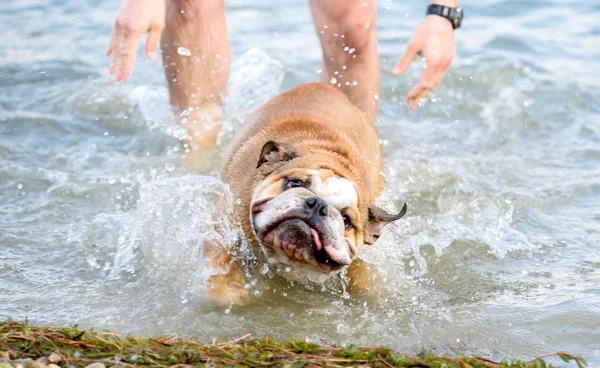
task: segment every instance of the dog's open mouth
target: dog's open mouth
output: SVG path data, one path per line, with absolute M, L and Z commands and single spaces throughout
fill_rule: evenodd
M 345 265 L 333 259 L 332 247 L 322 244 L 322 236 L 318 230 L 303 220 L 298 218 L 287 218 L 270 226 L 267 230 L 259 234 L 259 240 L 264 243 L 272 245 L 283 250 L 291 260 L 300 261 L 309 261 L 313 258 L 318 264 L 327 266 L 332 270 L 339 269 Z

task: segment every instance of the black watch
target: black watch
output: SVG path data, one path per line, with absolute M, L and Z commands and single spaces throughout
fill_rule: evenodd
M 460 27 L 463 19 L 463 13 L 462 9 L 458 7 L 454 8 L 436 4 L 430 4 L 427 10 L 426 16 L 431 14 L 440 16 L 447 19 L 452 23 L 453 29 L 456 29 Z

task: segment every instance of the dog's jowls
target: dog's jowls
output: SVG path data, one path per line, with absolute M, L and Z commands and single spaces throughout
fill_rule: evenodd
M 378 238 L 383 226 L 405 215 L 406 205 L 397 215 L 392 215 L 373 205 L 382 190 L 382 157 L 375 128 L 361 111 L 353 105 L 343 93 L 330 86 L 317 83 L 310 83 L 299 86 L 274 97 L 250 116 L 233 138 L 226 153 L 222 176 L 237 199 L 236 211 L 246 236 L 254 246 L 261 249 L 269 263 L 280 263 L 290 270 L 283 275 L 292 279 L 306 279 L 320 283 L 347 267 L 353 289 L 366 288 L 369 280 L 367 266 L 357 258 L 364 244 L 371 244 Z M 217 304 L 247 304 L 248 300 L 244 277 L 236 260 L 223 248 L 206 255 L 208 266 L 217 271 L 209 280 L 207 297 Z

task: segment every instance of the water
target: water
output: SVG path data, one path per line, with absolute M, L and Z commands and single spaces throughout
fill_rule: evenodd
M 207 275 L 201 256 L 202 245 L 220 238 L 237 239 L 240 230 L 225 219 L 234 199 L 216 176 L 191 172 L 179 164 L 181 132 L 171 118 L 160 64 L 138 58 L 132 80 L 115 86 L 107 75 L 108 59 L 102 57 L 118 5 L 116 1 L 55 2 L 8 1 L 0 4 L 0 288 L 0 318 L 25 319 L 38 324 L 78 324 L 141 334 L 167 334 L 177 332 L 204 340 L 266 334 L 282 338 L 323 339 L 342 344 L 385 345 L 407 351 L 456 348 L 497 358 L 509 355 L 527 358 L 561 349 L 586 356 L 592 367 L 600 365 L 600 80 L 600 29 L 597 21 L 600 9 L 594 2 L 498 0 L 466 3 L 465 28 L 457 32 L 457 55 L 444 82 L 417 112 L 410 112 L 402 101 L 423 68 L 417 62 L 404 77 L 396 78 L 389 72 L 423 13 L 422 1 L 380 1 L 378 23 L 383 79 L 377 127 L 383 139 L 387 184 L 381 203 L 392 210 L 409 201 L 409 215 L 386 231 L 379 243 L 363 255 L 386 276 L 386 286 L 377 300 L 347 295 L 342 282 L 333 282 L 325 288 L 293 285 L 274 276 L 272 269 L 249 269 L 253 302 L 249 308 L 223 310 L 203 304 L 201 297 Z M 222 147 L 247 115 L 276 92 L 319 77 L 320 50 L 305 1 L 288 1 L 284 7 L 260 1 L 229 1 L 226 8 L 235 63 L 226 107 L 228 119 L 220 138 Z M 212 217 L 216 201 L 224 211 Z

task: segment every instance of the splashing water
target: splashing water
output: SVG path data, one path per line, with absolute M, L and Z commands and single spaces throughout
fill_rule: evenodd
M 470 5 L 470 22 L 457 35 L 457 55 L 446 78 L 419 110 L 409 113 L 403 99 L 422 71 L 418 63 L 399 78 L 388 73 L 402 51 L 403 44 L 421 19 L 421 3 L 399 5 L 378 15 L 379 46 L 382 58 L 382 85 L 377 126 L 384 153 L 386 187 L 379 204 L 392 211 L 408 201 L 409 215 L 385 230 L 381 240 L 362 254 L 384 278 L 375 298 L 347 293 L 342 277 L 323 286 L 294 284 L 275 275 L 286 272 L 254 260 L 258 256 L 245 247 L 242 256 L 253 304 L 247 308 L 217 309 L 206 304 L 202 298 L 208 273 L 201 254 L 208 243 L 245 244 L 231 211 L 235 199 L 218 178 L 192 172 L 178 165 L 184 131 L 174 122 L 161 66 L 138 58 L 131 82 L 114 86 L 101 72 L 107 61 L 99 58 L 114 17 L 114 3 L 96 2 L 85 27 L 67 21 L 90 4 L 44 6 L 0 5 L 0 26 L 4 38 L 0 60 L 0 182 L 0 318 L 30 319 L 33 323 L 74 324 L 136 333 L 193 335 L 203 340 L 237 337 L 246 333 L 350 344 L 380 344 L 409 351 L 450 346 L 494 357 L 513 355 L 528 357 L 558 349 L 585 355 L 591 366 L 600 365 L 600 327 L 600 235 L 599 137 L 600 89 L 592 75 L 598 75 L 598 56 L 597 9 L 585 2 L 570 5 L 502 1 Z M 253 1 L 227 9 L 234 62 L 225 100 L 226 119 L 218 141 L 222 149 L 249 114 L 282 88 L 313 80 L 322 58 L 305 1 L 270 8 Z M 509 21 L 516 26 L 509 31 L 493 26 Z M 559 21 L 563 25 L 560 35 L 551 28 Z M 249 44 L 265 48 L 244 53 Z M 28 22 L 42 15 L 48 22 Z

